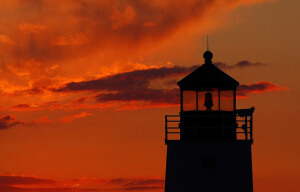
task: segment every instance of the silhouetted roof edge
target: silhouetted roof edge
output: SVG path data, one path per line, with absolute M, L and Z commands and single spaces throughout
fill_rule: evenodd
M 214 88 L 236 88 L 239 84 L 239 82 L 227 74 L 217 67 L 211 63 L 205 63 L 188 75 L 176 83 L 181 88 L 185 87 L 190 88 L 195 87 L 193 88 L 197 88 L 196 85 L 197 84 L 204 87 L 205 89 L 205 85 L 206 83 L 208 87 L 211 85 L 218 85 Z M 215 77 L 214 82 L 208 82 L 207 79 L 208 79 L 212 80 L 210 76 L 208 76 L 212 74 L 208 74 L 204 73 L 207 71 L 207 73 L 214 73 Z

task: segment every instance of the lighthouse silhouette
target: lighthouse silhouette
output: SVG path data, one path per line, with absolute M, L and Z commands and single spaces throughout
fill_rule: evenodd
M 208 49 L 204 54 L 205 63 L 177 83 L 180 88 L 181 102 L 181 106 L 179 115 L 165 115 L 165 142 L 167 146 L 166 176 L 165 181 L 165 192 L 253 192 L 252 164 L 251 147 L 253 143 L 253 117 L 254 107 L 246 109 L 236 109 L 236 92 L 239 82 L 234 79 L 215 66 L 212 62 L 213 55 Z

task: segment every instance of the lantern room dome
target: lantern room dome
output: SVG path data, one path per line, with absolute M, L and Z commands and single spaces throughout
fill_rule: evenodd
M 213 57 L 212 51 L 211 53 L 208 49 L 203 55 L 204 58 L 206 62 L 208 61 L 212 62 L 211 61 Z
M 236 88 L 239 84 L 240 83 L 221 70 L 213 64 L 211 62 L 213 55 L 210 51 L 206 51 L 203 55 L 205 60 L 205 63 L 194 71 L 176 83 L 178 84 L 181 90 L 201 90 L 213 88 L 217 88 L 225 90 L 236 89 Z

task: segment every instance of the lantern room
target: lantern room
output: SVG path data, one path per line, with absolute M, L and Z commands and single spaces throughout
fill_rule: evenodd
M 210 51 L 206 51 L 204 54 L 205 63 L 177 83 L 180 87 L 181 99 L 180 124 L 180 140 L 236 140 L 236 89 L 239 84 L 240 83 L 215 66 L 212 62 L 213 55 Z
M 200 67 L 177 83 L 179 85 L 181 93 L 181 112 L 192 111 L 236 111 L 236 89 L 239 84 L 239 82 L 234 79 L 212 64 L 213 55 L 209 50 L 204 53 L 205 64 Z

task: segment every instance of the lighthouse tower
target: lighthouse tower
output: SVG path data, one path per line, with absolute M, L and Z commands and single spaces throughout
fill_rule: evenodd
M 205 63 L 177 83 L 180 88 L 181 100 L 181 109 L 179 115 L 165 115 L 165 142 L 167 146 L 167 157 L 165 187 L 165 192 L 253 192 L 252 167 L 251 146 L 253 142 L 252 131 L 253 113 L 255 108 L 243 109 L 236 109 L 236 88 L 240 83 L 228 75 L 215 66 L 212 62 L 213 54 L 207 50 L 204 54 Z

